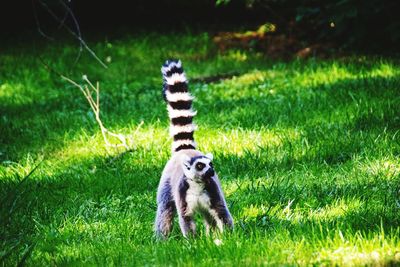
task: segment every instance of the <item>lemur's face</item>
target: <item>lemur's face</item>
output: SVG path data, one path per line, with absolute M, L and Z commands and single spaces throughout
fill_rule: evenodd
M 199 156 L 191 158 L 189 156 L 185 155 L 182 156 L 182 166 L 185 176 L 195 181 L 199 181 L 200 182 L 210 178 L 215 175 L 212 161 L 213 157 L 211 153 L 209 153 L 204 156 Z

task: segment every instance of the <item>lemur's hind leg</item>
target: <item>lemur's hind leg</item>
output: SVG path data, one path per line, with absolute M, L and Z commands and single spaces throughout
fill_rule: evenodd
M 216 227 L 216 222 L 212 216 L 207 212 L 203 212 L 204 221 L 205 229 L 205 235 L 208 236 L 210 235 L 210 231 Z
M 196 232 L 196 226 L 193 217 L 189 216 L 180 215 L 179 218 L 179 222 L 182 233 L 184 236 L 185 237 L 194 236 Z
M 172 191 L 169 182 L 165 181 L 167 182 L 160 184 L 159 190 L 157 196 L 157 213 L 155 223 L 155 233 L 158 238 L 164 238 L 168 236 L 172 229 L 173 224 L 173 220 L 176 208 L 172 195 Z
M 233 229 L 234 225 L 233 223 L 233 219 L 229 211 L 225 205 L 221 205 L 215 209 L 216 216 L 217 226 L 222 233 L 224 227 L 228 228 L 229 229 Z
M 179 222 L 182 234 L 186 237 L 190 235 L 194 235 L 195 234 L 196 226 L 193 217 L 193 215 L 188 206 L 188 204 L 186 200 L 186 195 L 187 191 L 189 188 L 189 184 L 184 180 L 183 179 L 179 185 L 178 192 L 178 193 L 176 197 L 176 201 L 177 211 L 179 218 Z

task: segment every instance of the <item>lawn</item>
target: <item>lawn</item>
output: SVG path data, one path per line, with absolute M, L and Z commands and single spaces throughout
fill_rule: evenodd
M 19 264 L 31 266 L 66 265 L 178 265 L 182 266 L 283 265 L 398 265 L 400 261 L 400 63 L 399 58 L 384 58 L 373 56 L 350 56 L 333 59 L 317 59 L 282 61 L 270 60 L 253 51 L 230 50 L 218 53 L 208 34 L 154 34 L 128 36 L 114 40 L 94 39 L 88 43 L 101 59 L 107 59 L 108 69 L 103 68 L 86 51 L 74 66 L 79 47 L 76 43 L 46 41 L 35 46 L 3 44 L 0 61 L 0 263 L 4 266 Z M 196 238 L 188 240 L 182 238 L 176 223 L 170 240 L 158 242 L 154 239 L 152 230 L 156 207 L 156 190 L 161 172 L 170 155 L 167 111 L 161 95 L 161 64 L 170 57 L 182 59 L 190 84 L 190 91 L 197 97 L 193 105 L 198 112 L 195 121 L 199 128 L 195 135 L 200 151 L 214 153 L 214 164 L 219 174 L 235 224 L 235 232 L 207 238 L 201 230 Z M 91 81 L 100 81 L 102 120 L 106 127 L 115 132 L 131 135 L 133 150 L 125 154 L 123 149 L 106 149 L 101 133 L 88 104 L 79 90 L 46 69 L 39 58 L 56 70 L 79 82 L 85 73 Z M 228 73 L 228 78 L 209 83 L 201 79 Z M 222 239 L 222 244 L 215 243 L 215 239 Z

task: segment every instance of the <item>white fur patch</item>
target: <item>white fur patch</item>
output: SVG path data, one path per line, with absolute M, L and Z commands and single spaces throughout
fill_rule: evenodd
M 184 125 L 183 126 L 170 124 L 170 135 L 173 136 L 179 133 L 184 132 L 192 132 L 196 130 L 196 125 L 192 124 Z
M 161 71 L 165 76 L 169 70 L 170 71 L 173 67 L 177 66 L 175 67 L 180 68 L 182 67 L 182 64 L 180 60 L 177 61 L 179 62 L 172 62 L 167 66 L 163 66 L 161 69 Z
M 175 149 L 182 145 L 191 145 L 195 147 L 196 147 L 196 143 L 192 140 L 188 139 L 186 140 L 178 140 L 173 142 L 172 146 L 172 150 L 175 151 Z
M 173 85 L 180 82 L 186 82 L 187 80 L 185 74 L 186 73 L 173 73 L 170 77 L 165 76 L 164 75 L 165 81 L 168 85 Z
M 172 93 L 167 90 L 166 93 L 166 97 L 168 102 L 185 101 L 190 101 L 194 99 L 194 97 L 190 95 L 190 94 L 186 92 L 182 93 L 183 92 Z
M 213 155 L 211 153 L 207 153 L 205 156 L 209 159 L 210 159 L 211 162 L 213 159 Z
M 185 117 L 194 117 L 197 113 L 198 112 L 194 111 L 191 109 L 180 110 L 174 109 L 169 105 L 167 105 L 167 108 L 169 115 L 170 118 Z
M 191 213 L 195 212 L 198 208 L 206 209 L 208 210 L 210 206 L 210 200 L 209 196 L 205 193 L 204 194 L 204 189 L 203 185 L 200 184 L 189 180 L 188 182 L 189 184 L 189 188 L 186 194 L 187 210 L 187 211 Z

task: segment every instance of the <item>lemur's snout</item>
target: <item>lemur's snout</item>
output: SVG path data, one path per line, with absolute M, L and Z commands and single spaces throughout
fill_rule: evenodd
M 210 168 L 204 173 L 203 178 L 204 179 L 211 179 L 211 176 L 212 178 L 215 174 L 215 172 L 213 168 L 212 167 L 211 165 Z

